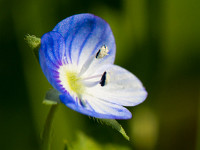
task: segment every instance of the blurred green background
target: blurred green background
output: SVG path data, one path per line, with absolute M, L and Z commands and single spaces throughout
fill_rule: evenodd
M 0 0 L 0 49 L 1 61 L 0 65 L 1 85 L 0 122 L 0 150 L 40 150 L 40 139 L 42 130 L 49 108 L 41 103 L 43 99 L 46 91 L 51 88 L 41 70 L 39 65 L 33 55 L 32 51 L 27 45 L 24 40 L 24 35 L 29 34 L 33 34 L 40 37 L 45 33 L 53 29 L 54 26 L 63 19 L 74 14 L 89 12 L 99 16 L 106 20 L 110 25 L 116 38 L 117 51 L 115 63 L 129 70 L 141 79 L 149 94 L 145 102 L 135 107 L 129 109 L 133 114 L 133 119 L 120 121 L 131 139 L 129 143 L 116 131 L 109 127 L 103 126 L 85 116 L 73 111 L 61 104 L 54 118 L 53 129 L 52 150 L 64 150 L 64 143 L 67 143 L 76 149 L 114 149 L 153 150 L 200 150 L 200 0 L 194 0 L 100 0 L 12 0 Z

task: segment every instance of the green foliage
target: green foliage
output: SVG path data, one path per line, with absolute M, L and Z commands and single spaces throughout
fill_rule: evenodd
M 114 129 L 121 133 L 125 139 L 129 141 L 130 140 L 129 136 L 128 136 L 123 128 L 116 120 L 112 119 L 102 119 L 94 118 L 98 121 L 97 122 L 103 123 L 101 124 L 105 124 L 112 127 Z
M 76 141 L 72 142 L 72 146 L 71 144 L 70 146 L 66 140 L 64 142 L 64 150 L 88 150 L 86 149 L 91 150 L 130 150 L 130 148 L 126 146 L 114 144 L 108 143 L 104 143 L 106 144 L 99 143 L 93 139 L 87 136 L 81 132 L 79 132 L 77 133 L 77 137 Z
M 154 111 L 160 125 L 159 128 L 155 127 L 158 132 L 158 139 L 155 141 L 156 147 L 151 148 L 155 150 L 176 149 L 194 149 L 199 150 L 200 146 L 195 148 L 196 144 L 200 145 L 200 138 L 195 138 L 200 136 L 200 123 L 198 123 L 198 111 L 200 107 L 199 84 L 200 71 L 199 66 L 200 46 L 199 42 L 200 28 L 200 1 L 196 0 L 167 0 L 155 0 L 151 1 L 141 0 L 118 0 L 114 1 L 108 0 L 79 0 L 75 1 L 65 0 L 52 0 L 46 1 L 42 0 L 28 1 L 5 0 L 0 1 L 1 13 L 0 19 L 1 33 L 1 78 L 3 79 L 1 83 L 2 98 L 1 105 L 1 132 L 0 145 L 2 150 L 39 150 L 40 135 L 50 106 L 41 105 L 44 94 L 50 85 L 43 74 L 39 65 L 35 61 L 30 51 L 27 47 L 23 39 L 24 35 L 28 33 L 32 33 L 40 36 L 45 33 L 52 30 L 57 23 L 68 16 L 84 12 L 88 12 L 93 13 L 105 19 L 110 25 L 115 36 L 117 47 L 116 59 L 115 63 L 126 68 L 140 78 L 149 93 L 148 99 L 142 105 L 147 106 Z M 52 150 L 63 150 L 63 139 L 73 140 L 75 133 L 78 129 L 88 132 L 95 129 L 97 135 L 101 132 L 93 126 L 88 125 L 86 117 L 69 109 L 65 106 L 60 105 L 58 111 L 55 116 L 55 121 L 53 125 L 53 146 Z M 144 145 L 148 144 L 147 136 L 142 128 L 142 122 L 146 119 L 137 112 L 142 110 L 137 110 L 141 105 L 130 110 L 134 113 L 132 120 L 125 122 L 130 129 L 129 135 L 134 138 L 130 139 L 130 143 L 137 149 L 143 149 L 136 144 L 138 141 Z M 149 123 L 144 124 L 149 128 Z M 106 139 L 102 135 L 100 139 Z M 147 119 L 152 121 L 152 117 Z M 103 135 L 107 133 L 104 130 Z M 137 134 L 131 131 L 137 131 Z
M 54 106 L 51 106 L 50 110 L 46 119 L 46 120 L 43 131 L 42 138 L 42 149 L 45 150 L 51 150 L 51 140 L 52 136 L 51 133 L 52 135 L 51 129 L 52 131 L 52 124 L 53 120 L 57 107 L 57 105 L 52 105 Z

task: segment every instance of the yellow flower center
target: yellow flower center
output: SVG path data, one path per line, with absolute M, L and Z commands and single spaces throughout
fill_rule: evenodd
M 68 83 L 70 90 L 71 90 L 77 94 L 77 95 L 81 95 L 84 91 L 84 87 L 81 81 L 81 79 L 82 78 L 78 77 L 78 74 L 74 72 L 67 72 L 66 75 Z

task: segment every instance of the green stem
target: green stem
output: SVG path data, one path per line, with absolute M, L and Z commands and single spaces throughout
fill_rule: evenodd
M 55 110 L 56 112 L 57 105 L 52 105 L 49 112 L 47 117 L 46 120 L 43 131 L 42 138 L 42 149 L 45 150 L 50 150 L 50 146 L 51 146 L 50 142 L 51 138 L 51 130 L 54 114 L 55 116 Z M 39 51 L 38 47 L 39 47 L 41 43 L 41 39 L 36 37 L 37 36 L 31 35 L 26 35 L 25 38 L 25 40 L 29 46 L 30 47 L 33 49 L 34 55 L 35 55 L 38 62 L 39 62 L 39 56 L 38 51 Z
M 199 150 L 200 148 L 200 110 L 199 108 L 198 110 L 198 115 L 197 122 L 198 120 L 197 127 L 197 135 L 196 140 L 197 138 L 196 143 L 196 150 Z M 200 109 L 200 95 L 199 94 L 199 99 L 198 104 Z
M 51 138 L 51 130 L 53 119 L 54 116 L 56 111 L 57 105 L 52 105 L 48 114 L 44 127 L 42 137 L 42 146 L 43 150 L 50 150 L 50 146 L 51 146 L 50 142 Z

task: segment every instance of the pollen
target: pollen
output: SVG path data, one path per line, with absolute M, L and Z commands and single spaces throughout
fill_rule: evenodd
M 82 78 L 78 77 L 78 74 L 74 72 L 67 72 L 66 75 L 67 80 L 70 90 L 71 90 L 77 94 L 77 95 L 81 95 L 84 91 L 84 87 L 81 81 L 81 79 Z
M 106 45 L 103 45 L 99 50 L 96 55 L 96 58 L 99 59 L 103 58 L 103 57 L 107 56 L 109 51 Z

